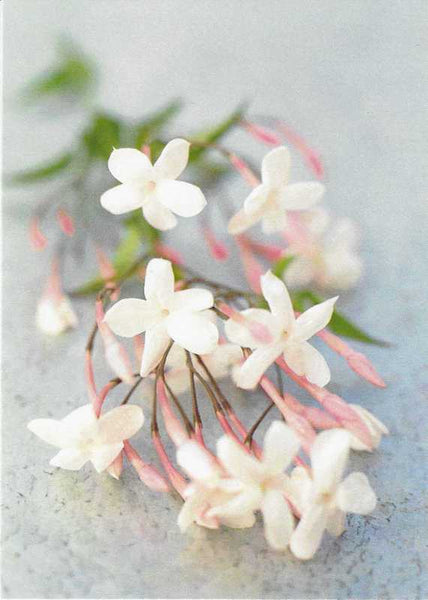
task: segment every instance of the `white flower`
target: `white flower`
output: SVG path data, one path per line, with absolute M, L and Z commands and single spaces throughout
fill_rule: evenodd
M 370 433 L 371 439 L 372 437 L 373 448 L 377 448 L 381 442 L 382 435 L 388 435 L 389 431 L 386 426 L 369 411 L 359 405 L 353 404 L 348 405 L 354 409 L 367 427 Z M 370 451 L 371 449 L 367 446 L 356 436 L 352 434 L 350 444 L 352 449 L 359 451 L 363 450 Z
M 259 221 L 262 221 L 262 228 L 265 233 L 280 231 L 287 225 L 287 211 L 304 210 L 311 208 L 320 200 L 324 192 L 324 186 L 319 182 L 302 182 L 289 184 L 290 155 L 287 147 L 281 146 L 269 152 L 262 161 L 262 183 L 254 189 L 245 201 L 244 206 L 230 221 L 228 228 L 229 233 L 236 235 L 241 233 Z
M 289 367 L 298 375 L 304 375 L 311 382 L 320 386 L 326 385 L 330 379 L 330 370 L 324 358 L 307 340 L 327 325 L 331 317 L 337 297 L 332 298 L 312 307 L 296 318 L 286 286 L 281 280 L 268 271 L 261 279 L 262 292 L 271 310 L 251 309 L 244 310 L 241 314 L 248 319 L 259 323 L 265 326 L 271 334 L 272 339 L 268 342 L 264 343 L 254 337 L 246 326 L 231 319 L 226 322 L 226 333 L 231 342 L 253 349 L 252 354 L 246 359 L 242 366 L 236 368 L 234 375 L 237 386 L 246 389 L 252 389 L 270 365 L 282 354 Z
M 215 379 L 220 380 L 228 375 L 232 366 L 237 365 L 242 361 L 243 354 L 240 346 L 228 343 L 221 343 L 209 354 L 204 354 L 201 357 L 205 365 Z M 176 394 L 180 394 L 188 390 L 190 386 L 190 382 L 189 373 L 186 362 L 186 354 L 182 347 L 174 344 L 169 353 L 167 358 L 166 365 L 168 369 L 166 373 L 166 380 Z M 202 376 L 206 376 L 204 369 L 197 360 L 193 360 L 193 366 Z
M 286 270 L 284 278 L 286 283 L 291 287 L 303 287 L 313 283 L 320 287 L 341 290 L 349 289 L 355 285 L 361 276 L 363 268 L 362 262 L 356 251 L 357 241 L 357 232 L 354 223 L 349 219 L 339 219 L 328 229 L 329 219 L 327 212 L 319 209 L 302 216 L 302 234 L 296 238 L 293 233 L 291 226 L 285 235 L 289 241 L 287 253 L 293 256 L 293 260 Z
M 128 148 L 114 149 L 107 164 L 112 175 L 122 183 L 106 192 L 101 196 L 101 204 L 105 209 L 114 214 L 122 214 L 141 207 L 145 218 L 153 227 L 162 230 L 167 230 L 176 226 L 177 220 L 173 213 L 183 217 L 191 217 L 200 213 L 206 205 L 206 200 L 202 192 L 197 186 L 181 181 L 176 181 L 187 165 L 190 145 L 186 140 L 177 138 L 167 144 L 156 162 L 153 166 L 148 157 L 137 149 Z
M 271 547 L 277 550 L 284 550 L 288 545 L 294 526 L 294 519 L 284 495 L 287 491 L 288 477 L 284 472 L 298 451 L 299 447 L 299 442 L 296 436 L 289 427 L 280 421 L 274 421 L 269 428 L 265 435 L 262 458 L 260 461 L 249 454 L 230 437 L 224 436 L 217 443 L 217 453 L 219 460 L 231 477 L 242 484 L 243 489 L 225 504 L 219 504 L 207 512 L 208 516 L 217 516 L 222 519 L 251 514 L 258 510 L 262 511 L 266 539 Z
M 185 502 L 178 516 L 178 524 L 181 531 L 185 531 L 193 522 L 208 528 L 218 528 L 220 522 L 227 526 L 237 528 L 252 527 L 255 521 L 253 511 L 220 519 L 216 516 L 209 516 L 208 511 L 220 504 L 225 504 L 241 492 L 243 486 L 238 482 L 226 477 L 224 472 L 212 456 L 195 441 L 188 441 L 181 445 L 177 452 L 177 461 L 193 482 L 185 489 Z
M 35 419 L 28 424 L 28 428 L 46 442 L 55 446 L 61 450 L 49 461 L 51 465 L 70 470 L 79 470 L 87 461 L 91 461 L 97 472 L 103 471 L 111 464 L 121 451 L 123 447 L 123 442 L 135 434 L 142 426 L 144 419 L 142 409 L 134 405 L 125 405 L 114 408 L 97 419 L 90 403 L 75 410 L 61 420 L 49 419 Z
M 36 326 L 44 333 L 54 336 L 58 335 L 70 328 L 76 327 L 78 320 L 70 302 L 67 296 L 63 295 L 56 297 L 49 295 L 45 295 L 39 300 L 36 311 Z
M 348 457 L 350 444 L 350 434 L 344 430 L 333 429 L 319 433 L 311 449 L 312 479 L 305 471 L 299 470 L 298 478 L 303 491 L 300 508 L 302 516 L 300 521 L 291 537 L 290 548 L 297 557 L 304 560 L 312 558 L 319 546 L 325 529 L 332 535 L 339 536 L 343 532 L 346 514 L 348 512 L 366 515 L 375 509 L 376 503 L 376 497 L 364 473 L 354 472 L 341 481 Z M 305 477 L 309 480 L 310 485 L 304 481 Z
M 214 301 L 212 293 L 204 289 L 195 288 L 174 292 L 174 275 L 170 261 L 162 259 L 152 259 L 147 267 L 144 285 L 146 300 L 136 299 L 123 299 L 112 306 L 105 315 L 105 320 L 114 333 L 126 337 L 132 337 L 145 331 L 145 340 L 140 373 L 144 378 L 158 365 L 171 340 L 192 353 L 203 355 L 212 352 L 218 343 L 218 330 L 213 321 L 213 312 L 206 309 L 212 308 Z

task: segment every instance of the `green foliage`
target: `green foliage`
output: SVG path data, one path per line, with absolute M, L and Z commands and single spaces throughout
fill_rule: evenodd
M 140 149 L 142 145 L 151 141 L 161 130 L 182 108 L 182 102 L 179 100 L 174 100 L 166 105 L 165 107 L 157 111 L 148 117 L 138 122 L 132 127 L 133 139 L 133 144 L 135 147 Z
M 112 151 L 113 147 L 119 147 L 122 125 L 120 120 L 112 116 L 105 113 L 98 113 L 93 116 L 89 125 L 82 135 L 82 140 L 85 148 L 90 158 L 102 160 L 107 160 Z
M 353 323 L 346 317 L 335 309 L 329 324 L 328 328 L 335 334 L 359 341 L 365 343 L 380 346 L 389 346 L 387 342 L 378 339 L 371 336 Z M 292 298 L 294 309 L 301 313 L 308 308 L 323 301 L 321 297 L 309 290 L 304 290 L 295 293 Z
M 141 210 L 139 209 L 133 212 L 125 221 L 125 225 L 128 229 L 130 228 L 135 229 L 143 242 L 145 242 L 151 247 L 159 240 L 161 236 L 161 232 L 150 225 L 144 218 Z
M 131 221 L 126 228 L 126 235 L 119 244 L 116 250 L 113 261 L 114 267 L 116 272 L 119 276 L 128 270 L 132 264 L 136 261 L 140 251 L 142 243 L 142 238 L 139 229 Z
M 284 274 L 289 266 L 293 261 L 295 257 L 291 255 L 289 255 L 281 258 L 273 264 L 271 270 L 273 274 L 282 279 L 283 278 Z
M 9 182 L 13 184 L 31 184 L 54 177 L 62 173 L 65 169 L 69 167 L 73 159 L 73 153 L 67 152 L 54 160 L 32 169 L 21 171 L 9 177 Z

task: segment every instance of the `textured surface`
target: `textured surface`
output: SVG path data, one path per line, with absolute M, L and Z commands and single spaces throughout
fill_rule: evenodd
M 422 598 L 428 596 L 427 563 L 426 461 L 428 370 L 424 289 L 428 277 L 426 229 L 427 67 L 427 2 L 258 1 L 176 1 L 151 2 L 92 0 L 83 4 L 76 1 L 18 1 L 6 3 L 5 56 L 5 171 L 32 164 L 66 145 L 82 121 L 79 114 L 49 119 L 21 111 L 14 103 L 15 94 L 28 77 L 48 65 L 52 58 L 51 43 L 56 32 L 67 31 L 98 59 L 104 78 L 98 101 L 105 107 L 134 117 L 176 95 L 189 101 L 182 125 L 222 116 L 243 98 L 251 99 L 253 112 L 283 115 L 321 149 L 327 165 L 328 201 L 339 213 L 356 218 L 362 225 L 366 275 L 358 291 L 341 300 L 343 307 L 370 331 L 395 343 L 389 350 L 367 350 L 390 386 L 385 392 L 371 389 L 349 374 L 343 362 L 333 360 L 333 389 L 373 410 L 392 430 L 376 454 L 356 457 L 353 462 L 367 472 L 379 497 L 379 506 L 370 518 L 351 518 L 342 539 L 325 538 L 321 552 L 307 565 L 267 550 L 260 523 L 250 531 L 196 532 L 183 537 L 176 528 L 177 500 L 148 493 L 129 470 L 120 483 L 87 469 L 74 475 L 47 466 L 53 451 L 26 431 L 26 423 L 35 416 L 59 416 L 86 401 L 81 363 L 85 336 L 90 323 L 89 305 L 81 301 L 76 308 L 82 317 L 81 328 L 58 340 L 44 340 L 33 325 L 34 308 L 45 273 L 43 259 L 28 252 L 24 221 L 36 193 L 10 192 L 4 206 L 3 417 L 3 597 L 47 597 L 122 598 L 153 597 Z M 213 277 L 233 278 L 234 264 L 210 272 Z M 205 266 L 190 243 L 184 248 L 196 268 Z

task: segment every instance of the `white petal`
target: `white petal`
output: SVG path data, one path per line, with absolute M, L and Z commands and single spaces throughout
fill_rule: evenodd
M 297 466 L 292 471 L 287 483 L 286 491 L 288 497 L 295 507 L 299 510 L 301 514 L 306 510 L 309 504 L 312 494 L 313 483 L 308 471 L 305 467 Z
M 62 428 L 65 433 L 66 431 L 67 438 L 70 440 L 77 438 L 81 439 L 81 437 L 86 435 L 92 437 L 98 430 L 98 421 L 95 415 L 92 404 L 87 404 L 76 409 L 61 420 Z
M 263 216 L 262 223 L 262 229 L 263 233 L 267 234 L 271 234 L 282 231 L 286 228 L 288 220 L 286 212 L 283 210 L 279 210 L 275 209 L 267 211 Z
M 194 441 L 189 441 L 182 444 L 177 451 L 177 462 L 192 479 L 203 481 L 206 481 L 218 474 L 218 469 L 209 453 L 202 448 L 200 444 Z
M 228 224 L 228 232 L 232 235 L 238 235 L 242 233 L 255 224 L 263 217 L 256 213 L 248 214 L 242 209 L 235 214 L 230 220 Z
M 170 180 L 164 180 L 157 185 L 156 190 L 156 197 L 161 204 L 177 215 L 184 217 L 193 217 L 200 213 L 207 204 L 206 200 L 200 188 L 187 182 Z
M 303 287 L 311 283 L 315 276 L 315 272 L 313 262 L 308 258 L 301 256 L 296 256 L 286 269 L 284 277 L 287 286 L 294 288 Z
M 148 223 L 153 227 L 162 231 L 166 231 L 175 227 L 178 221 L 172 212 L 166 207 L 158 201 L 155 194 L 152 194 L 148 200 L 143 206 L 143 214 Z
M 108 160 L 108 168 L 113 176 L 122 183 L 144 182 L 152 177 L 152 166 L 150 161 L 146 155 L 137 149 L 129 148 L 114 149 Z
M 271 150 L 263 159 L 262 164 L 262 181 L 272 187 L 277 188 L 286 185 L 289 177 L 290 164 L 291 160 L 289 151 L 287 147 L 283 146 Z
M 166 380 L 168 384 L 176 395 L 180 395 L 187 391 L 190 387 L 189 370 L 185 367 L 177 368 L 179 367 L 168 370 L 166 374 Z
M 144 283 L 144 293 L 148 301 L 149 300 L 153 300 L 166 307 L 173 297 L 174 293 L 174 275 L 171 262 L 167 260 L 159 258 L 151 259 L 147 266 Z
M 330 430 L 321 432 L 317 436 L 311 450 L 311 460 L 314 483 L 318 493 L 330 493 L 334 492 L 342 477 L 348 458 L 349 452 L 350 436 L 348 432 L 342 429 L 332 429 Z
M 172 311 L 182 310 L 197 311 L 208 309 L 212 307 L 214 303 L 214 299 L 212 293 L 206 289 L 193 288 L 175 292 L 168 307 Z
M 217 455 L 220 461 L 231 476 L 235 477 L 244 483 L 253 484 L 263 481 L 265 468 L 259 461 L 249 454 L 234 440 L 227 436 L 222 436 L 217 442 Z
M 268 199 L 269 191 L 270 191 L 268 186 L 262 184 L 253 189 L 253 191 L 249 195 L 244 202 L 244 211 L 247 216 L 259 219 L 264 215 L 267 209 L 266 203 Z
M 346 515 L 343 511 L 339 509 L 335 509 L 329 513 L 327 520 L 326 527 L 327 530 L 332 536 L 337 537 L 341 535 L 345 529 L 345 525 Z
M 313 505 L 305 512 L 293 533 L 290 542 L 290 549 L 296 557 L 303 560 L 307 560 L 313 557 L 321 542 L 322 537 L 327 521 L 327 511 L 322 505 Z
M 236 516 L 222 517 L 220 522 L 225 526 L 233 528 L 248 528 L 252 527 L 255 523 L 255 516 L 253 512 L 249 512 L 244 514 Z
M 365 515 L 373 511 L 377 502 L 376 495 L 371 487 L 368 479 L 364 473 L 360 472 L 353 472 L 345 478 L 338 488 L 337 497 L 338 506 L 345 512 L 355 513 Z
M 272 313 L 280 318 L 285 330 L 288 330 L 295 319 L 294 316 L 294 311 L 290 296 L 284 283 L 270 271 L 269 271 L 260 278 L 262 292 L 264 297 L 268 303 Z
M 302 349 L 303 345 L 302 343 L 287 343 L 284 349 L 284 354 L 283 352 L 284 359 L 289 367 L 298 375 L 304 375 L 305 366 L 304 359 L 304 354 Z
M 337 296 L 327 300 L 308 309 L 296 319 L 294 337 L 300 340 L 307 340 L 325 327 L 330 320 L 333 313 L 335 303 L 338 298 Z
M 283 205 L 286 210 L 306 210 L 311 208 L 321 200 L 325 190 L 324 185 L 319 182 L 303 182 L 288 185 L 282 190 L 281 198 Z
M 66 440 L 61 422 L 53 419 L 36 419 L 29 422 L 27 426 L 29 430 L 35 434 L 41 439 L 46 442 L 59 448 L 63 448 L 67 446 L 67 440 Z
M 208 512 L 208 516 L 213 517 L 227 518 L 234 517 L 239 517 L 249 512 L 256 510 L 260 507 L 263 498 L 263 494 L 258 486 L 249 485 L 244 488 L 244 490 L 235 496 L 229 501 L 211 508 Z
M 260 325 L 265 328 L 266 332 L 275 340 L 278 335 L 279 326 L 278 319 L 268 311 L 264 309 L 247 309 L 239 313 L 248 321 L 243 324 L 230 318 L 225 324 L 225 332 L 230 341 L 243 347 L 254 348 L 260 347 L 264 344 L 260 339 L 256 339 L 250 329 L 251 324 Z
M 125 184 L 121 184 L 108 190 L 101 196 L 100 200 L 102 207 L 111 213 L 117 215 L 129 212 L 138 208 L 142 207 L 144 200 L 144 192 L 136 186 Z
M 130 438 L 142 427 L 144 420 L 143 410 L 139 406 L 133 405 L 124 405 L 117 407 L 102 415 L 99 421 L 99 436 L 101 443 L 110 444 L 121 442 Z
M 127 299 L 123 299 L 114 304 L 106 313 L 104 320 L 115 334 L 125 337 L 132 337 L 143 332 L 157 324 L 161 319 L 160 310 L 152 303 L 140 299 L 131 298 Z
M 304 368 L 304 374 L 309 381 L 314 384 L 323 387 L 329 383 L 331 377 L 330 370 L 326 361 L 321 353 L 307 342 L 303 342 L 301 346 L 303 354 Z
M 278 474 L 283 472 L 291 462 L 297 453 L 300 445 L 299 440 L 294 432 L 286 424 L 281 421 L 274 421 L 270 426 L 265 435 L 263 449 L 263 463 L 269 470 L 273 474 Z
M 170 141 L 164 148 L 154 166 L 157 177 L 163 179 L 177 179 L 187 166 L 188 161 L 190 144 L 185 139 L 177 138 Z
M 283 349 L 283 343 L 275 343 L 270 345 L 258 348 L 248 357 L 242 365 L 234 370 L 234 379 L 237 386 L 243 389 L 254 389 L 265 372 L 281 354 Z
M 166 320 L 166 326 L 169 336 L 178 344 L 190 352 L 197 354 L 206 354 L 212 352 L 217 345 L 219 336 L 217 326 L 205 315 L 197 312 L 179 311 L 171 314 Z
M 90 456 L 87 452 L 83 452 L 78 448 L 66 448 L 61 450 L 50 461 L 50 465 L 58 467 L 68 470 L 78 470 L 89 460 Z
M 103 471 L 111 464 L 121 451 L 123 447 L 123 442 L 118 443 L 102 445 L 98 447 L 92 451 L 90 459 L 94 467 L 98 473 Z
M 268 543 L 274 550 L 285 550 L 289 543 L 294 527 L 294 519 L 289 507 L 282 493 L 276 490 L 270 490 L 265 493 L 262 502 L 261 509 L 263 516 L 265 536 Z
M 141 366 L 140 371 L 140 375 L 145 378 L 149 373 L 155 369 L 167 349 L 170 342 L 170 337 L 167 332 L 163 322 L 152 328 L 146 332 Z
M 378 447 L 381 441 L 382 435 L 388 435 L 389 431 L 386 426 L 369 411 L 359 405 L 353 404 L 348 405 L 355 410 L 368 428 L 372 438 L 374 448 Z M 351 434 L 351 448 L 355 450 L 363 450 L 370 451 L 370 448 L 363 443 L 355 435 Z

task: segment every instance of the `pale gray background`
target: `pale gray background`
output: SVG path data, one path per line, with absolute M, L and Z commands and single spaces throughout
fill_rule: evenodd
M 384 392 L 369 388 L 332 357 L 334 389 L 374 411 L 392 430 L 377 454 L 355 458 L 354 464 L 367 470 L 380 499 L 377 510 L 368 518 L 351 518 L 347 532 L 340 540 L 325 539 L 321 552 L 308 564 L 267 550 L 260 525 L 248 532 L 230 531 L 180 534 L 175 523 L 179 502 L 147 492 L 129 470 L 120 483 L 87 469 L 74 475 L 48 466 L 52 451 L 24 428 L 31 418 L 48 415 L 58 417 L 85 402 L 82 363 L 83 345 L 90 319 L 88 303 L 76 303 L 82 327 L 58 340 L 44 340 L 34 327 L 33 314 L 46 269 L 45 259 L 30 252 L 25 233 L 29 207 L 41 193 L 10 191 L 4 205 L 4 239 L 3 524 L 4 596 L 112 598 L 161 597 L 419 598 L 428 597 L 426 537 L 427 351 L 426 335 L 427 229 L 427 1 L 363 1 L 237 1 L 8 0 L 5 4 L 5 169 L 9 172 L 48 157 L 67 145 L 83 121 L 80 113 L 50 119 L 18 108 L 13 101 L 27 79 L 51 63 L 55 36 L 66 31 L 99 61 L 103 78 L 98 100 L 104 107 L 135 117 L 177 95 L 189 101 L 180 123 L 182 128 L 221 117 L 244 98 L 252 101 L 252 111 L 281 115 L 322 151 L 327 166 L 328 202 L 337 212 L 357 218 L 362 228 L 366 275 L 357 291 L 340 300 L 350 315 L 376 334 L 395 343 L 391 350 L 367 349 L 390 387 Z M 212 276 L 231 278 L 233 267 L 213 270 Z M 201 265 L 188 242 L 186 249 L 195 266 Z

